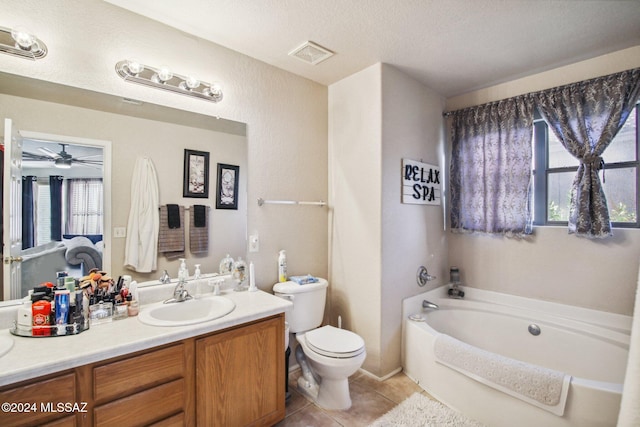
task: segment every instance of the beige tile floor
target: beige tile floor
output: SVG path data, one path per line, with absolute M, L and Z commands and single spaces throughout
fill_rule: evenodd
M 297 391 L 297 379 L 300 374 L 300 369 L 289 374 L 289 390 L 291 396 L 286 405 L 286 418 L 275 426 L 302 427 L 312 426 L 317 427 L 363 427 L 368 425 L 416 392 L 420 392 L 431 397 L 403 373 L 399 373 L 382 382 L 376 380 L 365 374 L 359 372 L 350 377 L 350 390 L 352 401 L 352 407 L 344 411 L 326 410 L 319 407 Z

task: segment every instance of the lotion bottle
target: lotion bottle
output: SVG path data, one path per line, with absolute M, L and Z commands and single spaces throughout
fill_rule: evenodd
M 278 270 L 279 282 L 286 282 L 287 280 L 287 270 L 286 251 L 282 249 L 279 253 L 278 262 Z

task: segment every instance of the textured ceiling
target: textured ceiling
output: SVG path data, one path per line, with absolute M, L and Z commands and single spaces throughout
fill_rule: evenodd
M 445 96 L 449 97 L 640 44 L 640 0 L 302 0 L 104 0 L 113 4 L 323 84 L 329 85 L 378 62 L 391 64 Z M 315 66 L 288 56 L 289 52 L 308 39 L 335 52 L 334 56 Z

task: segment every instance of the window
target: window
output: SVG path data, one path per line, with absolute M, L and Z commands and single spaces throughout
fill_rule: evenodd
M 68 197 L 67 214 L 67 221 L 65 230 L 65 234 L 102 234 L 103 214 L 103 184 L 102 179 L 67 179 L 67 186 Z
M 533 202 L 534 225 L 566 225 L 569 217 L 570 189 L 579 164 L 577 159 L 568 153 L 536 111 L 536 119 L 534 123 L 533 154 L 534 204 Z M 638 115 L 640 109 L 637 104 L 625 124 L 602 155 L 606 163 L 605 170 L 600 172 L 601 181 L 604 175 L 603 186 L 606 196 L 611 221 L 614 227 L 640 227 L 639 214 L 638 185 L 640 180 Z

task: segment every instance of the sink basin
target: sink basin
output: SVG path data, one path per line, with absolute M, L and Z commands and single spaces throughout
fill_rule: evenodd
M 14 341 L 13 341 L 12 337 L 4 335 L 0 336 L 0 358 L 4 355 L 9 352 L 9 351 L 13 346 Z
M 235 303 L 231 300 L 223 296 L 211 296 L 206 298 L 192 299 L 183 302 L 161 303 L 154 304 L 140 310 L 138 317 L 142 323 L 153 326 L 182 326 L 200 323 L 216 319 L 224 316 L 233 311 L 235 307 Z

